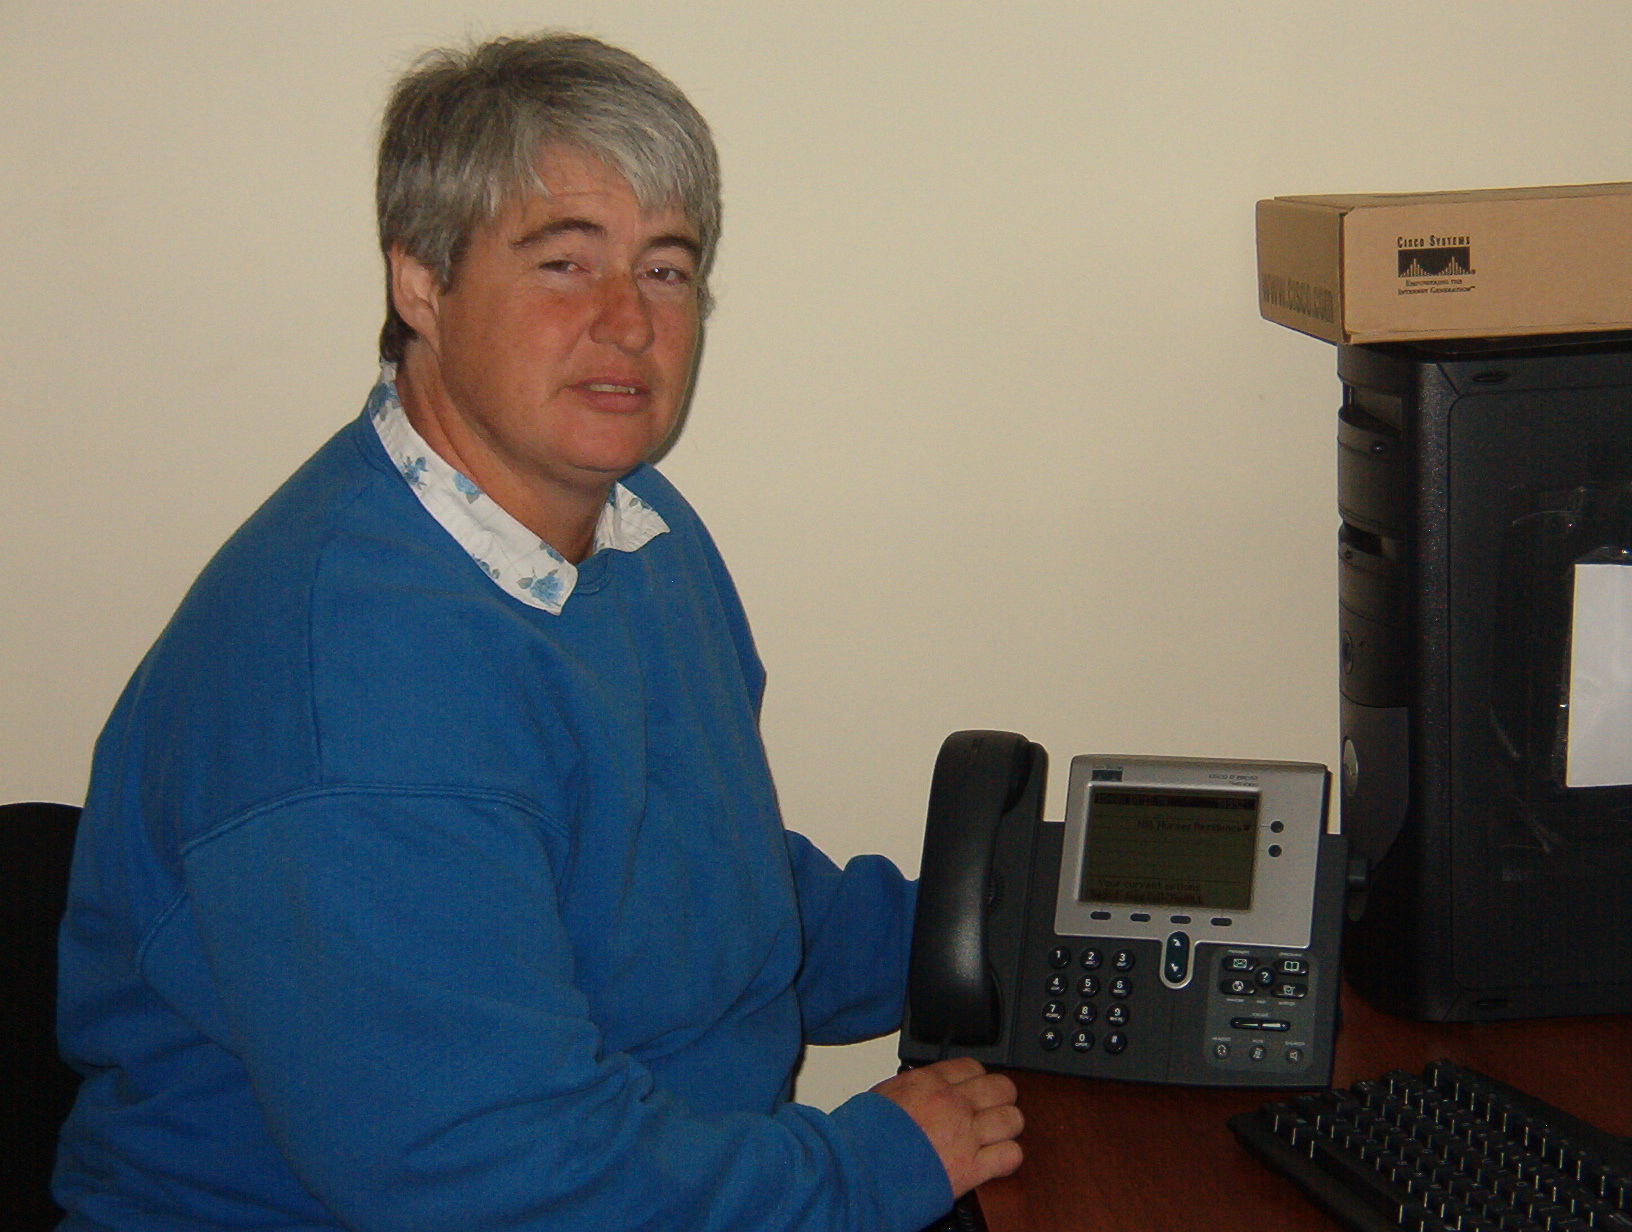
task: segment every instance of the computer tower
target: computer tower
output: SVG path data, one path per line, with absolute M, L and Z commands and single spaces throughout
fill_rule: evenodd
M 1465 1020 L 1632 1011 L 1632 785 L 1570 786 L 1567 777 L 1573 580 L 1582 561 L 1632 566 L 1632 334 L 1339 347 L 1340 666 L 1342 821 L 1353 851 L 1369 865 L 1364 892 L 1352 895 L 1344 940 L 1346 977 L 1369 1001 L 1402 1017 Z

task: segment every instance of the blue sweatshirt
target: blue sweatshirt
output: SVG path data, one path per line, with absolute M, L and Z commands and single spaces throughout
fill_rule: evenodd
M 732 582 L 698 518 L 658 473 L 644 468 L 623 481 L 671 527 L 637 552 L 600 551 L 584 562 L 570 602 L 555 616 L 503 594 L 418 502 L 363 418 L 340 432 L 253 516 L 207 567 L 125 691 L 98 744 L 61 943 L 59 1027 L 65 1054 L 86 1078 L 62 1139 L 55 1189 L 72 1229 L 597 1229 L 918 1229 L 951 1204 L 946 1176 L 923 1134 L 893 1102 L 863 1093 L 828 1115 L 788 1101 L 801 1043 L 847 1041 L 891 1030 L 899 1020 L 913 891 L 886 860 L 862 856 L 841 870 L 781 824 L 756 725 L 763 675 Z

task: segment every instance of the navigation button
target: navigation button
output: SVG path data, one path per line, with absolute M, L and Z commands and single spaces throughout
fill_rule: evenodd
M 1177 986 L 1184 984 L 1189 976 L 1191 947 L 1189 935 L 1182 931 L 1175 931 L 1167 937 L 1164 949 L 1163 980 L 1170 985 Z

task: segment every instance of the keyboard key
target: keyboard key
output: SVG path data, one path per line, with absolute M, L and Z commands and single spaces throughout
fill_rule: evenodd
M 1350 1156 L 1319 1140 L 1315 1140 L 1312 1158 L 1316 1165 L 1329 1174 L 1337 1177 L 1362 1201 L 1378 1212 L 1397 1221 L 1401 1212 L 1412 1200 L 1409 1192 L 1371 1170 L 1355 1163 Z

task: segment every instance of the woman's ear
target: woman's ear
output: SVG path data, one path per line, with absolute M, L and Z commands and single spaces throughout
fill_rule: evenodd
M 393 245 L 390 252 L 391 290 L 393 304 L 398 314 L 409 327 L 435 350 L 439 349 L 438 340 L 439 308 L 441 288 L 439 279 L 433 270 L 408 253 L 399 245 Z

